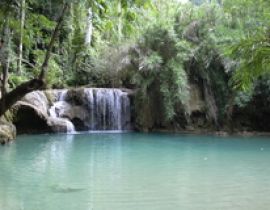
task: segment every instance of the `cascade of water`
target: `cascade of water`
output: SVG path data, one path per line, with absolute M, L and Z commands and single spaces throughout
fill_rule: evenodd
M 110 131 L 114 130 L 116 131 L 127 130 L 131 129 L 130 99 L 127 93 L 119 89 L 93 88 L 86 88 L 82 91 L 81 89 L 76 92 L 70 96 L 68 94 L 68 90 L 59 91 L 57 95 L 57 100 L 49 110 L 49 115 L 53 118 L 64 120 L 67 126 L 67 132 L 75 132 L 75 127 L 79 130 L 83 131 L 87 130 L 92 131 L 104 130 Z M 72 100 L 73 95 L 76 96 L 76 100 Z M 74 122 L 75 126 L 71 123 Z
M 64 110 L 69 109 L 70 109 L 71 106 L 65 101 L 67 94 L 67 90 L 63 90 L 58 93 L 58 99 L 49 110 L 49 113 L 50 117 L 57 119 L 60 119 L 65 122 L 66 126 L 66 129 L 67 133 L 73 133 L 77 130 L 75 130 L 75 126 L 73 124 L 69 119 L 65 118 L 62 117 L 64 113 Z
M 85 95 L 86 98 L 88 103 L 87 102 L 87 107 L 89 111 L 90 109 L 90 119 L 86 123 L 90 130 L 95 130 L 95 114 L 94 109 L 95 105 L 94 100 L 93 91 L 84 91 Z
M 130 129 L 130 100 L 128 94 L 119 89 L 107 89 L 89 88 L 84 90 L 86 101 L 90 116 L 87 123 L 89 130 L 126 130 Z
M 67 89 L 65 90 L 60 91 L 58 97 L 58 101 L 65 101 L 67 97 L 67 94 L 68 90 Z
M 67 119 L 64 120 L 66 120 L 67 132 L 68 133 L 75 133 L 76 132 L 75 127 L 72 122 Z
M 123 93 L 122 98 L 122 125 L 126 126 L 127 131 L 128 130 L 131 129 L 131 115 L 130 100 L 127 93 Z
M 122 110 L 121 101 L 122 97 L 121 97 L 122 92 L 118 90 L 117 89 L 114 93 L 114 97 L 115 103 L 114 111 L 116 111 L 115 115 L 116 117 L 116 125 L 115 125 L 117 130 L 121 130 L 122 128 L 121 116 Z

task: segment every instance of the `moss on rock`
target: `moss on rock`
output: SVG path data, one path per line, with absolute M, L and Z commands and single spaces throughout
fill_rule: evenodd
M 15 139 L 16 137 L 16 128 L 13 124 L 6 122 L 1 121 L 0 124 L 0 142 L 2 145 L 8 143 L 10 141 Z

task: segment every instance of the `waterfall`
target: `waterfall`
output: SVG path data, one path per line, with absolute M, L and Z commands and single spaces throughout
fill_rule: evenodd
M 68 133 L 75 133 L 76 132 L 75 127 L 72 122 L 67 119 L 64 120 L 66 120 L 67 132 Z
M 63 90 L 58 93 L 58 96 L 56 101 L 49 110 L 49 116 L 55 119 L 56 120 L 60 120 L 64 122 L 66 127 L 66 132 L 69 133 L 75 133 L 75 127 L 71 121 L 67 118 L 63 116 L 64 114 L 64 110 L 66 110 L 68 106 L 69 109 L 70 107 L 70 106 L 65 100 L 67 94 L 67 90 Z
M 65 90 L 59 91 L 56 102 L 53 104 L 49 110 L 49 116 L 56 118 L 65 119 L 68 127 L 68 132 L 81 131 L 114 131 L 131 130 L 131 120 L 130 99 L 128 93 L 120 89 L 98 88 L 83 88 L 85 89 Z
M 86 124 L 88 125 L 89 130 L 130 130 L 131 128 L 130 123 L 131 119 L 130 114 L 130 100 L 128 94 L 119 89 L 107 89 L 89 88 L 84 90 L 87 107 L 89 111 L 90 115 L 87 120 Z
M 68 90 L 63 90 L 59 92 L 58 95 L 58 101 L 65 101 L 65 98 L 66 100 Z

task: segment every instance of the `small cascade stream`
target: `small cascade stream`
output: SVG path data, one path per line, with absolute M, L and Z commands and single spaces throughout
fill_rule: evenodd
M 131 125 L 131 116 L 130 99 L 127 92 L 125 92 L 119 89 L 95 88 L 86 88 L 84 89 L 74 90 L 70 91 L 66 90 L 59 90 L 58 96 L 56 101 L 49 110 L 49 116 L 55 118 L 64 119 L 66 123 L 68 133 L 73 133 L 77 131 L 115 131 L 130 130 L 132 126 Z
M 66 108 L 70 106 L 65 100 L 67 94 L 67 90 L 64 90 L 59 92 L 59 95 L 57 100 L 49 110 L 49 113 L 50 117 L 55 118 L 59 118 L 64 121 L 66 125 L 66 129 L 67 133 L 74 133 L 76 132 L 75 127 L 71 121 L 67 118 L 63 117 L 61 117 L 63 113 L 63 112 Z

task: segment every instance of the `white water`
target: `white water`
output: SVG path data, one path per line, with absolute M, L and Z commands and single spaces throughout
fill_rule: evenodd
M 130 130 L 130 121 L 131 116 L 130 111 L 130 100 L 127 93 L 121 90 L 117 89 L 94 89 L 90 88 L 84 90 L 87 106 L 90 113 L 86 123 L 90 130 Z
M 59 91 L 59 96 L 58 94 L 57 100 L 49 110 L 49 115 L 54 118 L 58 118 L 66 120 L 67 128 L 67 133 L 74 133 L 76 129 L 73 123 L 71 123 L 75 120 L 79 120 L 81 128 L 78 130 L 83 131 L 115 131 L 130 130 L 131 126 L 130 99 L 127 93 L 119 89 L 93 88 L 85 88 L 82 93 L 79 89 L 77 93 L 70 95 L 76 95 L 80 99 L 80 103 L 76 104 L 71 96 L 68 95 L 68 90 Z
M 72 134 L 76 133 L 75 127 L 72 122 L 67 119 L 66 119 L 67 133 L 71 133 Z
M 72 122 L 68 119 L 60 116 L 64 115 L 63 114 L 65 109 L 70 106 L 65 100 L 67 94 L 67 90 L 64 90 L 60 92 L 58 97 L 58 101 L 54 103 L 52 107 L 49 109 L 49 113 L 50 117 L 55 118 L 59 118 L 64 121 L 65 121 L 66 127 L 66 132 L 69 133 L 74 133 L 76 132 L 75 127 Z

